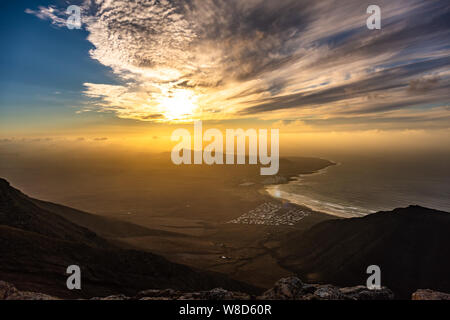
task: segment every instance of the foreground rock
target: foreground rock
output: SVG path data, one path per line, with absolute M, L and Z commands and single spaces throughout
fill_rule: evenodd
M 289 277 L 278 280 L 274 287 L 268 290 L 257 299 L 266 300 L 391 300 L 395 297 L 392 291 L 384 287 L 378 290 L 370 290 L 363 286 L 348 287 L 340 288 L 330 285 L 307 284 L 302 282 L 298 277 Z
M 245 293 L 229 291 L 221 288 L 217 288 L 207 291 L 192 292 L 188 293 L 170 289 L 160 290 L 147 290 L 139 292 L 136 296 L 132 297 L 128 297 L 121 295 L 116 295 L 103 298 L 93 298 L 90 300 L 246 300 L 255 299 L 255 297 Z
M 40 293 L 25 291 L 20 291 L 11 284 L 0 280 L 0 300 L 58 300 L 58 298 L 48 295 Z
M 218 288 L 207 291 L 192 292 L 188 293 L 170 289 L 160 290 L 147 290 L 139 292 L 136 296 L 130 297 L 121 294 L 104 297 L 95 297 L 90 300 L 390 300 L 394 299 L 394 294 L 390 289 L 383 287 L 377 290 L 370 290 L 363 286 L 345 287 L 341 288 L 331 285 L 308 284 L 303 282 L 298 277 L 288 277 L 281 279 L 275 283 L 274 287 L 266 291 L 260 296 L 254 296 L 246 293 L 229 291 L 224 289 Z M 13 285 L 6 282 L 0 281 L 0 300 L 58 300 L 58 298 L 48 295 L 40 293 L 24 291 L 20 291 Z M 412 296 L 412 300 L 450 300 L 450 294 L 429 290 L 420 289 L 416 291 Z
M 412 300 L 450 300 L 450 294 L 437 291 L 435 291 L 427 289 L 420 289 L 418 290 L 412 294 Z
M 142 291 L 133 297 L 126 297 L 122 295 L 116 295 L 103 298 L 92 298 L 96 300 L 392 300 L 394 296 L 391 290 L 384 288 L 377 290 L 370 290 L 363 286 L 339 288 L 331 285 L 305 284 L 298 277 L 289 277 L 281 279 L 271 288 L 258 297 L 240 292 L 234 292 L 218 288 L 212 290 L 196 292 L 186 293 L 170 289 L 162 290 L 150 290 Z

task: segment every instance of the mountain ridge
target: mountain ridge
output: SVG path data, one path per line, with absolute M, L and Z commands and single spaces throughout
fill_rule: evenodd
M 229 289 L 259 292 L 259 288 L 231 279 L 223 274 L 199 270 L 169 261 L 161 256 L 151 253 L 118 246 L 84 227 L 76 224 L 61 216 L 42 207 L 44 202 L 37 202 L 13 188 L 6 180 L 0 179 L 0 278 L 14 282 L 19 289 L 32 290 L 68 298 L 88 297 L 105 295 L 121 292 L 132 295 L 139 291 L 150 287 L 163 289 L 167 287 L 183 290 L 205 290 L 220 286 Z M 81 266 L 83 281 L 83 291 L 69 291 L 66 287 L 66 268 L 73 264 Z
M 302 234 L 293 233 L 285 239 L 280 250 L 281 260 L 281 265 L 304 278 L 312 281 L 329 282 L 339 285 L 352 285 L 365 282 L 367 277 L 366 268 L 370 265 L 380 265 L 382 284 L 388 286 L 400 297 L 408 297 L 416 288 L 428 288 L 441 291 L 450 291 L 450 280 L 447 275 L 450 268 L 450 249 L 445 244 L 450 243 L 450 213 L 427 208 L 416 205 L 412 205 L 405 208 L 398 208 L 391 211 L 382 211 L 368 215 L 364 217 L 328 220 L 317 224 Z

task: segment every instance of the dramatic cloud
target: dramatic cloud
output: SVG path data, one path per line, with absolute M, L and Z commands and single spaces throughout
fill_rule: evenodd
M 67 18 L 63 18 L 64 14 L 65 13 L 59 10 L 54 6 L 50 6 L 47 8 L 48 7 L 39 6 L 38 10 L 25 9 L 25 13 L 32 14 L 43 20 L 47 20 L 52 21 L 50 22 L 56 26 L 61 27 L 67 26 L 66 25 Z
M 145 1 L 95 0 L 82 3 L 83 22 L 94 48 L 90 53 L 92 58 L 111 68 L 121 81 L 121 85 L 86 83 L 86 95 L 92 99 L 92 106 L 102 111 L 115 112 L 119 117 L 151 121 L 181 121 L 194 118 L 211 119 L 225 119 L 245 117 L 280 120 L 318 125 L 322 123 L 333 125 L 364 123 L 370 125 L 398 121 L 415 126 L 419 118 L 449 124 L 450 80 L 450 51 L 447 40 L 450 36 L 450 5 L 448 1 L 420 1 L 416 0 L 378 1 L 382 14 L 381 30 L 369 30 L 366 26 L 368 4 L 360 1 L 240 0 L 151 0 Z M 38 11 L 28 11 L 61 27 L 64 9 L 40 7 Z

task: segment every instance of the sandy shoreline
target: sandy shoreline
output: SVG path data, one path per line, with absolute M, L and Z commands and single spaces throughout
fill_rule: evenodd
M 296 206 L 311 213 L 317 213 L 329 215 L 335 218 L 343 218 L 330 212 L 326 212 L 310 206 L 303 204 L 304 203 L 293 202 L 291 198 L 287 197 L 283 197 L 284 193 L 280 190 L 280 186 L 292 183 L 300 180 L 302 176 L 309 176 L 317 174 L 322 174 L 326 173 L 329 168 L 336 165 L 340 165 L 340 163 L 329 161 L 331 160 L 325 160 L 330 162 L 330 164 L 324 167 L 314 171 L 305 173 L 300 173 L 287 177 L 284 182 L 265 185 L 262 189 L 263 192 L 274 200 L 280 202 L 288 202 L 292 205 Z
M 336 218 L 344 218 L 361 217 L 374 212 L 364 208 L 349 207 L 333 201 L 321 200 L 298 193 L 283 190 L 283 185 L 293 184 L 293 186 L 300 185 L 302 180 L 306 180 L 310 177 L 316 175 L 322 175 L 327 173 L 332 166 L 338 166 L 341 164 L 337 162 L 311 173 L 302 173 L 289 178 L 289 181 L 285 183 L 273 184 L 264 187 L 267 194 L 275 199 L 280 199 L 315 212 L 318 212 L 332 216 Z M 360 211 L 356 212 L 357 208 Z

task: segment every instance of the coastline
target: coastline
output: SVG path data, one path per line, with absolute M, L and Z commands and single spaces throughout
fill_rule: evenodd
M 332 218 L 345 218 L 328 212 L 323 211 L 301 203 L 297 203 L 286 197 L 282 197 L 281 194 L 277 195 L 276 192 L 280 190 L 278 189 L 280 186 L 288 184 L 299 181 L 303 176 L 309 176 L 317 174 L 325 174 L 330 167 L 340 165 L 340 163 L 320 158 L 315 158 L 327 162 L 327 164 L 321 168 L 314 170 L 299 173 L 298 171 L 294 173 L 280 175 L 281 179 L 275 183 L 271 183 L 263 184 L 263 188 L 260 188 L 260 192 L 267 196 L 272 200 L 283 203 L 288 202 L 292 206 L 296 207 L 305 211 L 309 212 L 309 214 L 317 214 L 329 216 Z
M 290 177 L 287 182 L 267 185 L 263 188 L 266 194 L 274 199 L 286 201 L 292 204 L 309 210 L 312 212 L 317 212 L 331 216 L 335 218 L 345 218 L 362 217 L 373 212 L 364 208 L 346 207 L 339 204 L 317 200 L 297 193 L 291 193 L 281 190 L 280 186 L 287 184 L 295 184 L 300 182 L 303 177 L 309 177 L 313 175 L 325 174 L 331 166 L 340 165 L 341 163 L 337 162 L 333 162 L 329 165 L 310 173 L 301 173 Z

